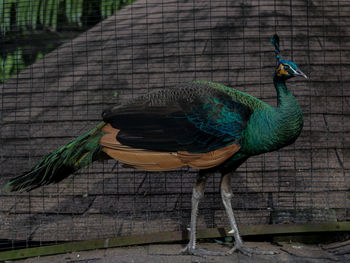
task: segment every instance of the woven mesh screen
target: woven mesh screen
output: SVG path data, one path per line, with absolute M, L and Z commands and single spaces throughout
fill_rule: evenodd
M 121 103 L 133 97 L 193 80 L 211 80 L 242 90 L 276 106 L 276 93 L 271 79 L 275 63 L 273 48 L 269 40 L 276 31 L 281 37 L 282 57 L 293 61 L 309 76 L 310 80 L 298 79 L 288 81 L 288 86 L 302 107 L 305 122 L 303 131 L 296 143 L 279 151 L 251 158 L 232 175 L 233 206 L 239 224 L 296 223 L 349 220 L 350 118 L 350 33 L 350 3 L 346 1 L 270 1 L 266 0 L 234 1 L 215 0 L 199 1 L 180 1 L 138 0 L 71 40 L 65 39 L 59 47 L 51 46 L 51 52 L 1 85 L 0 166 L 0 187 L 12 178 L 32 168 L 42 157 L 92 128 L 101 120 L 101 111 L 111 105 Z M 112 160 L 96 163 L 55 185 L 46 186 L 27 193 L 9 193 L 0 189 L 0 246 L 7 249 L 54 242 L 103 238 L 134 234 L 185 229 L 190 221 L 191 192 L 197 172 L 191 169 L 184 169 L 168 172 L 146 172 L 124 167 Z M 219 192 L 220 175 L 216 174 L 209 179 L 206 189 L 206 198 L 200 203 L 199 228 L 228 226 Z M 38 37 L 34 33 L 26 37 L 19 31 L 12 36 L 10 43 L 15 46 L 26 40 L 26 54 L 36 53 Z M 65 28 L 57 28 L 58 35 Z

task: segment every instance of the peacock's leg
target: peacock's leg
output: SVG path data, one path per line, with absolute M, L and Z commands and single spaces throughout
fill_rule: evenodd
M 250 256 L 253 254 L 264 254 L 271 255 L 277 253 L 273 251 L 262 250 L 254 248 L 249 248 L 245 246 L 244 245 L 238 229 L 236 221 L 233 212 L 231 201 L 233 195 L 231 187 L 231 176 L 230 174 L 226 174 L 222 176 L 221 183 L 221 193 L 222 199 L 226 212 L 228 216 L 231 229 L 232 230 L 228 232 L 234 234 L 235 242 L 235 246 L 226 253 L 231 254 L 236 251 L 239 251 L 246 255 Z
M 200 199 L 202 199 L 204 195 L 204 189 L 206 181 L 208 177 L 208 175 L 203 175 L 201 172 L 197 178 L 197 181 L 193 189 L 191 203 L 192 201 L 190 229 L 188 229 L 190 232 L 190 239 L 188 244 L 181 252 L 183 253 L 190 254 L 198 256 L 213 255 L 225 255 L 225 252 L 209 251 L 210 250 L 196 248 L 196 224 L 198 212 L 198 207 Z

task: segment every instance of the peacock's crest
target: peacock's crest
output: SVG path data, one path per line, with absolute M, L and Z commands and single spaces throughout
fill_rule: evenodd
M 277 66 L 275 71 L 275 75 L 280 78 L 284 78 L 287 79 L 291 78 L 295 76 L 301 76 L 307 78 L 307 77 L 298 67 L 294 62 L 286 60 L 281 59 L 280 54 L 280 48 L 279 37 L 276 33 L 270 41 L 274 46 L 275 48 L 274 52 L 275 51 L 277 62 Z

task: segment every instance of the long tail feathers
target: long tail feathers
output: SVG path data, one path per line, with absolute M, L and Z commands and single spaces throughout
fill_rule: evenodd
M 76 171 L 90 164 L 99 157 L 102 148 L 99 144 L 100 139 L 104 133 L 101 130 L 106 123 L 102 122 L 93 129 L 52 153 L 43 158 L 32 170 L 11 180 L 4 188 L 7 188 L 11 191 L 29 191 L 44 185 L 52 183 L 57 183 Z

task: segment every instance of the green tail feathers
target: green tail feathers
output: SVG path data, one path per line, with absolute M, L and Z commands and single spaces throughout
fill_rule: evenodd
M 12 191 L 29 191 L 41 186 L 53 183 L 57 183 L 76 171 L 90 164 L 95 160 L 96 160 L 101 152 L 102 146 L 98 145 L 103 133 L 101 130 L 106 123 L 102 122 L 93 129 L 52 153 L 43 158 L 32 170 L 10 181 L 4 188 L 8 188 Z

